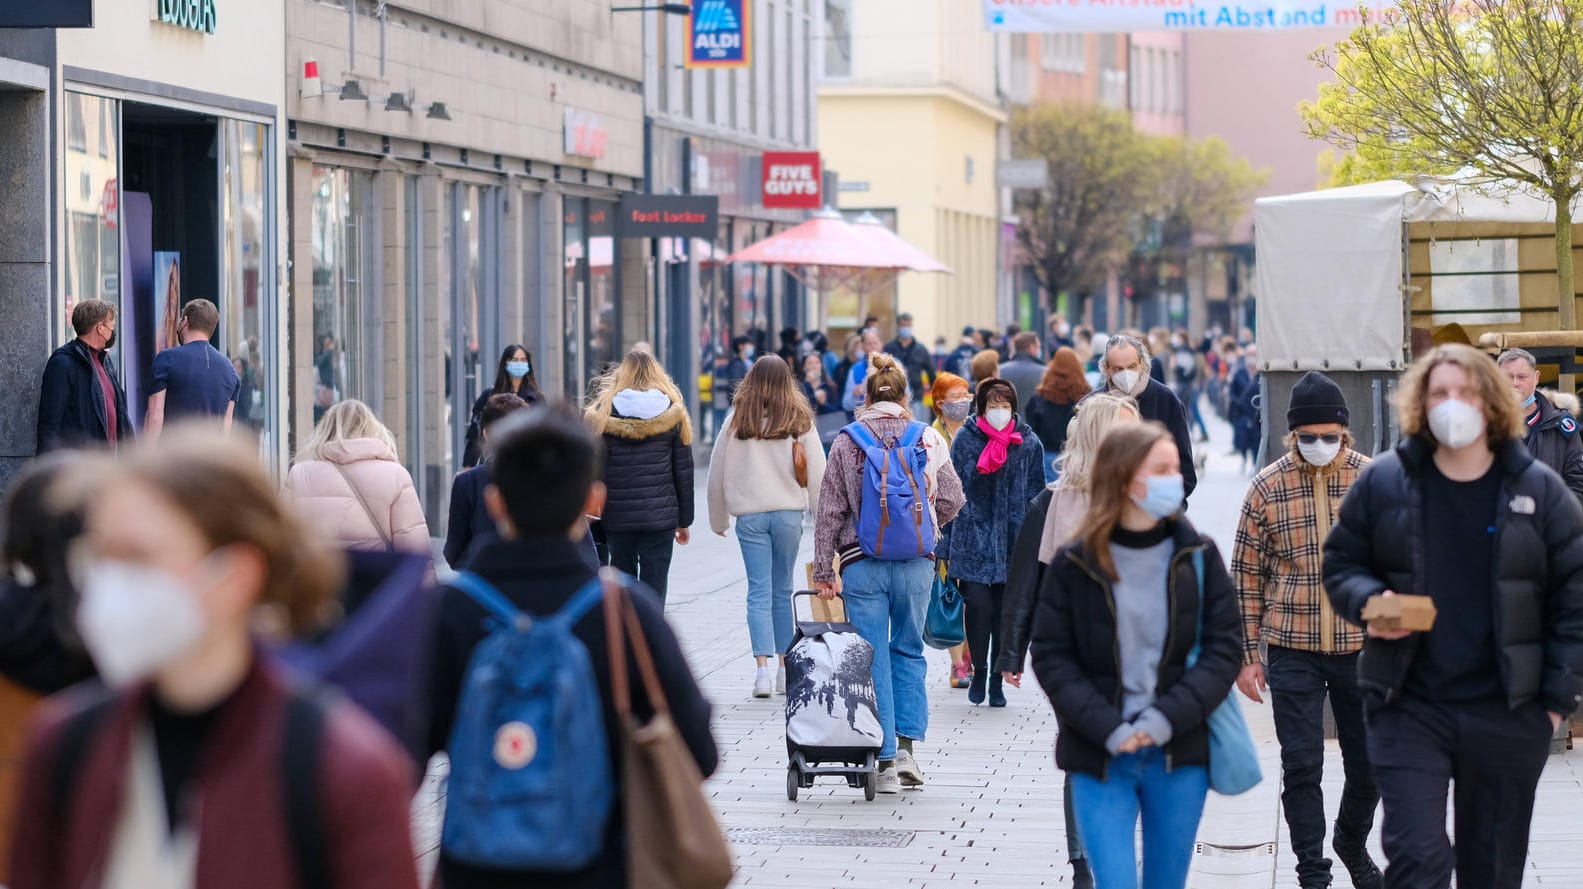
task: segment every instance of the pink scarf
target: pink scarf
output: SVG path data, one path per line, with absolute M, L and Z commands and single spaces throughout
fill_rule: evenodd
M 1008 444 L 1021 444 L 1024 438 L 1016 430 L 1015 422 L 1008 424 L 1005 430 L 996 430 L 984 417 L 978 417 L 977 428 L 988 436 L 989 440 L 979 456 L 977 467 L 980 474 L 991 474 L 1001 469 L 1008 460 Z

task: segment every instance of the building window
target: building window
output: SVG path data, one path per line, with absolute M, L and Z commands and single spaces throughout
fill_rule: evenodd
M 63 247 L 63 312 L 56 333 L 57 342 L 67 342 L 75 336 L 69 321 L 72 309 L 81 299 L 98 298 L 121 304 L 121 224 L 119 173 L 120 151 L 120 101 L 68 91 L 67 95 L 68 141 L 62 185 L 66 224 Z M 96 144 L 89 145 L 88 117 L 106 123 L 95 130 Z
M 1044 34 L 1039 37 L 1041 48 L 1041 66 L 1044 70 L 1068 73 L 1082 73 L 1086 68 L 1085 49 L 1085 34 Z
M 222 284 L 217 302 L 221 321 L 217 335 L 219 349 L 232 361 L 242 382 L 233 419 L 260 436 L 262 453 L 272 453 L 275 428 L 273 360 L 277 354 L 274 339 L 274 264 L 267 259 L 273 255 L 270 188 L 273 166 L 269 126 L 234 120 L 221 120 L 219 130 L 221 168 Z
M 1129 103 L 1132 109 L 1141 110 L 1143 101 L 1142 50 L 1136 46 L 1131 46 L 1129 54 Z
M 314 388 L 313 417 L 315 424 L 334 403 L 353 397 L 377 407 L 380 398 L 382 323 L 376 279 L 377 234 L 374 230 L 374 175 L 370 172 L 315 164 L 312 171 L 313 342 Z
M 825 0 L 824 79 L 845 79 L 852 77 L 852 58 L 851 9 L 853 0 Z

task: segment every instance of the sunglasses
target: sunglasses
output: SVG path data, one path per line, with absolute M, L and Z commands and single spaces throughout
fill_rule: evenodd
M 1342 435 L 1338 433 L 1331 433 L 1322 435 L 1313 433 L 1299 433 L 1297 439 L 1300 444 L 1311 446 L 1317 443 L 1322 442 L 1327 445 L 1334 445 L 1339 444 L 1342 440 Z

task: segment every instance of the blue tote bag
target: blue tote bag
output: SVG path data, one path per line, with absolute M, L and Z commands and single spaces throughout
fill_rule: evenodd
M 964 602 L 958 586 L 948 578 L 942 564 L 937 568 L 922 633 L 925 643 L 932 648 L 944 650 L 965 642 L 965 621 Z
M 1226 699 L 1207 717 L 1209 736 L 1209 758 L 1208 775 L 1210 788 L 1223 795 L 1237 795 L 1248 791 L 1260 783 L 1262 775 L 1255 746 L 1234 691 L 1228 690 Z M 1199 585 L 1200 600 L 1197 615 L 1197 632 L 1195 643 L 1186 660 L 1187 667 L 1191 668 L 1199 658 L 1203 623 L 1204 571 L 1203 550 L 1197 550 L 1192 557 Z

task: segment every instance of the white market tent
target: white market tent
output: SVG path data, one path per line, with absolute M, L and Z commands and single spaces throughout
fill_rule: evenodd
M 1394 180 L 1257 200 L 1255 210 L 1258 334 L 1261 364 L 1272 370 L 1318 370 L 1400 371 L 1409 335 L 1408 285 L 1427 285 L 1430 251 L 1435 238 L 1470 240 L 1510 237 L 1518 231 L 1531 240 L 1543 232 L 1534 226 L 1554 225 L 1553 204 L 1512 188 L 1493 192 L 1461 183 L 1428 180 L 1415 184 Z M 1523 247 L 1524 257 L 1550 255 L 1553 272 L 1552 242 Z M 1428 293 L 1412 296 L 1413 309 L 1429 305 Z

